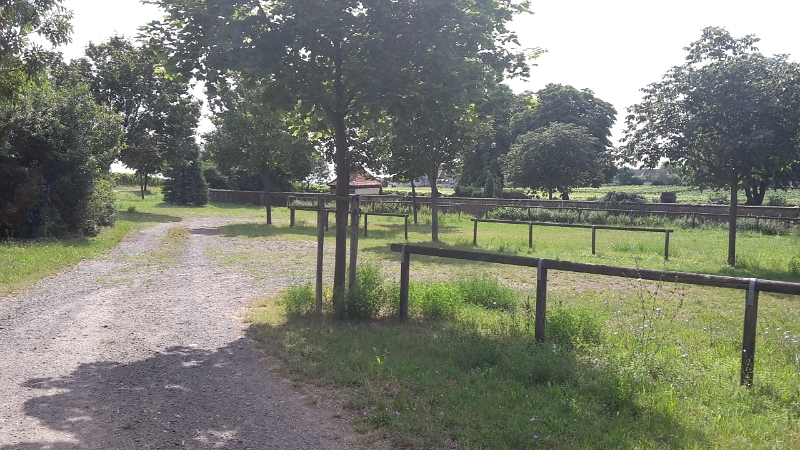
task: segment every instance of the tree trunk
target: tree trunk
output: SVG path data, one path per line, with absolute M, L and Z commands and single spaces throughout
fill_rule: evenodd
M 347 109 L 343 80 L 343 57 L 341 49 L 341 42 L 334 42 L 336 48 L 334 82 L 335 100 L 334 111 L 325 111 L 333 126 L 334 132 L 335 155 L 334 157 L 337 176 L 336 195 L 336 231 L 334 269 L 334 301 L 341 301 L 346 290 L 347 260 L 347 232 L 349 201 L 349 185 L 348 146 L 347 131 L 345 120 Z
M 418 225 L 418 211 L 417 198 L 415 188 L 414 180 L 412 178 L 411 180 L 412 200 L 412 204 L 414 221 L 414 225 Z
M 272 225 L 271 202 L 271 188 L 269 168 L 265 166 L 262 169 L 262 182 L 264 191 L 265 199 L 266 217 L 267 225 Z
M 569 193 L 567 192 L 562 192 L 561 195 L 561 199 L 564 200 L 569 200 Z
M 438 215 L 438 189 L 436 183 L 438 172 L 437 168 L 435 166 L 432 171 L 428 172 L 427 175 L 430 181 L 431 189 L 431 200 L 430 202 L 431 206 L 432 224 L 432 242 L 438 242 L 438 228 L 439 224 Z
M 549 200 L 553 200 L 553 189 L 548 189 L 549 196 Z
M 728 255 L 728 265 L 735 268 L 736 260 L 736 242 L 737 220 L 738 198 L 738 181 L 731 182 L 731 202 L 729 208 L 729 232 Z
M 140 191 L 141 199 L 144 200 L 145 196 L 145 183 L 143 174 L 140 171 L 139 176 Z
M 746 205 L 751 206 L 762 206 L 765 195 L 767 188 L 766 183 L 760 183 L 755 186 L 745 186 L 744 188 L 747 198 Z

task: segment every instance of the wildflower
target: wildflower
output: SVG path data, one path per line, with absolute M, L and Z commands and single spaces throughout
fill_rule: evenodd
M 442 417 L 446 414 L 442 411 L 440 413 L 441 418 Z
M 540 437 L 538 435 L 534 434 L 533 437 L 534 439 L 538 439 Z
M 683 358 L 685 358 L 689 356 L 687 355 L 689 354 L 685 353 L 680 356 Z
M 398 418 L 401 414 L 399 411 L 396 411 L 395 413 Z
M 529 420 L 532 422 L 536 421 L 536 419 L 537 418 L 533 417 Z

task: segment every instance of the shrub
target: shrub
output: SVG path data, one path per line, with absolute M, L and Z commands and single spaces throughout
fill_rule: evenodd
M 777 192 L 775 192 L 768 195 L 767 196 L 766 206 L 788 206 L 788 201 L 785 194 Z
M 604 225 L 608 223 L 608 213 L 604 211 L 586 211 L 582 216 L 583 221 L 589 224 L 596 225 Z
M 305 285 L 293 286 L 284 291 L 277 302 L 284 307 L 288 317 L 294 318 L 310 316 L 316 312 L 316 299 L 315 292 L 310 283 Z
M 610 191 L 605 194 L 602 201 L 613 204 L 639 204 L 646 203 L 646 199 L 640 194 L 636 193 L 619 192 L 615 191 Z
M 87 236 L 97 236 L 102 226 L 114 226 L 117 216 L 116 197 L 110 180 L 106 179 L 99 179 L 95 181 L 92 193 L 85 208 L 82 229 L 83 234 Z
M 355 289 L 351 288 L 345 297 L 343 302 L 337 302 L 337 314 L 340 318 L 361 319 L 366 319 L 377 318 L 382 309 L 388 302 L 388 290 L 384 284 L 383 280 L 383 276 L 379 267 L 371 264 L 366 264 L 358 267 L 356 276 L 357 282 Z

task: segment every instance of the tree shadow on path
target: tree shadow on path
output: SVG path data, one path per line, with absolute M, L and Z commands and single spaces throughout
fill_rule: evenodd
M 19 442 L 2 445 L 0 449 L 53 449 L 57 450 L 122 448 L 147 449 L 184 447 L 193 448 L 269 449 L 318 448 L 324 449 L 345 448 L 344 440 L 334 431 L 330 415 L 303 404 L 297 394 L 284 386 L 265 370 L 265 363 L 247 340 L 241 339 L 221 348 L 210 350 L 177 346 L 143 360 L 130 363 L 100 361 L 82 364 L 69 375 L 58 378 L 28 379 L 22 386 L 34 390 L 41 390 L 42 394 L 25 402 L 24 411 L 28 419 L 35 418 L 43 429 L 20 435 Z M 74 437 L 69 443 L 62 440 L 65 434 Z M 53 442 L 52 435 L 61 436 L 61 442 Z

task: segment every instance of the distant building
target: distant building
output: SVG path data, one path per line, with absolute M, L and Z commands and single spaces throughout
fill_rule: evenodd
M 349 188 L 349 193 L 353 195 L 377 195 L 381 193 L 382 186 L 382 182 L 366 172 L 358 172 L 350 175 Z M 327 184 L 333 193 L 336 191 L 337 181 L 335 180 Z

